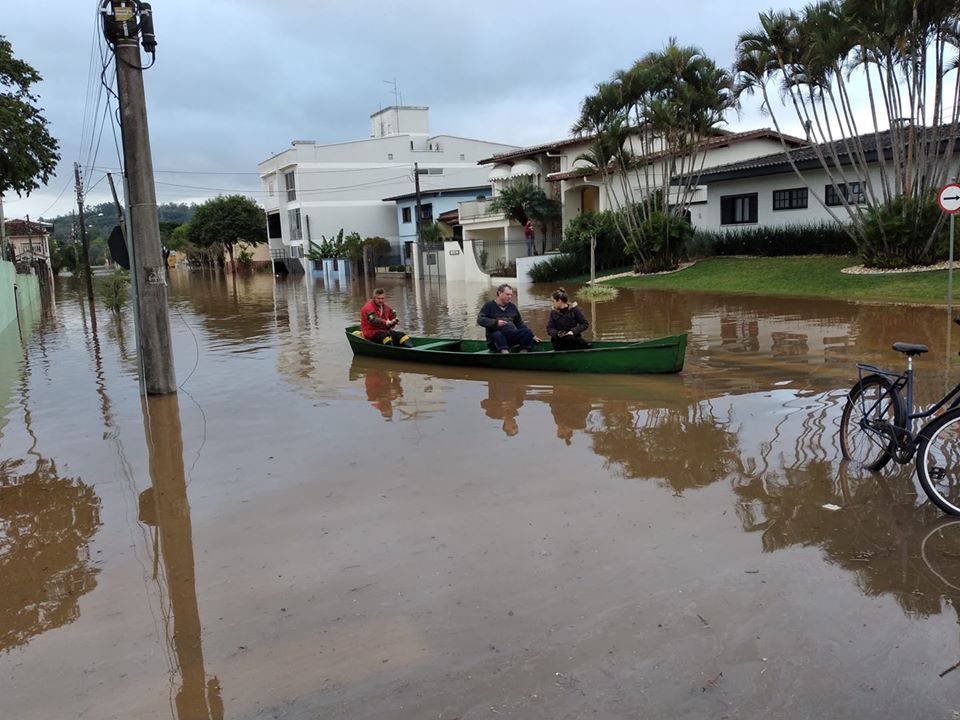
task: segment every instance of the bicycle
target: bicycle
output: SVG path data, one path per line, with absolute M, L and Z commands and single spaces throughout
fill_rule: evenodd
M 870 471 L 879 471 L 892 460 L 903 466 L 916 458 L 916 471 L 921 486 L 931 501 L 947 514 L 960 515 L 960 382 L 936 403 L 925 410 L 915 411 L 913 405 L 913 358 L 928 352 L 927 345 L 897 342 L 891 348 L 907 357 L 907 369 L 899 373 L 857 362 L 859 380 L 849 391 L 840 421 L 840 444 L 843 457 Z M 914 421 L 934 417 L 914 433 Z

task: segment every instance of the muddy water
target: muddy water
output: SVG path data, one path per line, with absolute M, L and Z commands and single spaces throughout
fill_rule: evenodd
M 0 712 L 3 718 L 324 718 L 949 717 L 959 706 L 960 525 L 939 515 L 916 489 L 910 471 L 858 475 L 840 464 L 835 432 L 855 360 L 897 365 L 894 340 L 927 342 L 933 351 L 918 362 L 920 400 L 933 399 L 957 374 L 957 346 L 941 310 L 848 303 L 626 291 L 617 302 L 583 306 L 599 338 L 637 337 L 690 331 L 686 371 L 673 377 L 569 377 L 389 364 L 351 357 L 342 335 L 371 288 L 176 273 L 170 286 L 179 395 L 140 403 L 131 321 L 91 312 L 68 282 L 21 342 L 15 330 L 0 336 Z M 408 331 L 481 337 L 472 320 L 487 291 L 395 284 L 387 292 Z M 530 324 L 543 329 L 548 289 L 522 288 L 518 300 Z

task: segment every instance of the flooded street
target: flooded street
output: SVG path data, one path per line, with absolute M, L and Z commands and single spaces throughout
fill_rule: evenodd
M 841 465 L 837 424 L 858 360 L 900 369 L 903 359 L 888 348 L 896 340 L 928 343 L 932 351 L 916 361 L 919 400 L 934 400 L 960 376 L 960 331 L 947 322 L 945 309 L 793 299 L 627 290 L 614 302 L 581 305 L 600 340 L 690 332 L 686 368 L 678 376 L 568 376 L 449 368 L 352 357 L 342 329 L 355 321 L 372 287 L 176 271 L 170 277 L 171 321 L 180 394 L 140 402 L 131 312 L 118 321 L 99 307 L 95 318 L 67 279 L 21 343 L 16 328 L 0 336 L 0 688 L 3 716 L 19 720 L 165 718 L 180 720 L 362 718 L 469 720 L 501 718 L 952 718 L 960 708 L 960 522 L 942 515 L 916 486 L 912 466 L 875 475 Z M 483 337 L 473 319 L 492 289 L 471 286 L 455 296 L 442 286 L 388 283 L 387 299 L 413 334 Z M 552 286 L 520 287 L 517 302 L 528 323 L 543 336 Z

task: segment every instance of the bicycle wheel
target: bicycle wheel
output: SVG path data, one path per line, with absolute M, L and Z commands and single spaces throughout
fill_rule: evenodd
M 920 433 L 916 463 L 918 478 L 922 487 L 932 502 L 945 512 L 952 515 L 960 515 L 960 409 L 949 411 L 927 425 Z
M 840 440 L 842 456 L 860 467 L 873 471 L 882 469 L 891 459 L 894 442 L 891 436 L 880 432 L 877 428 L 882 422 L 904 427 L 906 411 L 902 397 L 887 378 L 879 375 L 866 376 L 850 390 L 840 423 Z

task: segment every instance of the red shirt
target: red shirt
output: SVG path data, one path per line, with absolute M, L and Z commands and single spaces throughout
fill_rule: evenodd
M 365 304 L 361 310 L 361 328 L 363 336 L 369 340 L 373 340 L 376 333 L 387 331 L 386 321 L 396 317 L 396 313 L 385 303 L 377 305 L 372 298 Z

